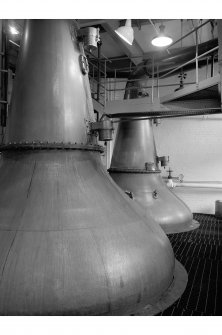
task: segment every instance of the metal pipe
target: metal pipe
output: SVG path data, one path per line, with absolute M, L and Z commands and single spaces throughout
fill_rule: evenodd
M 169 186 L 171 188 L 180 187 L 197 188 L 207 188 L 222 189 L 222 181 L 220 184 L 216 182 L 215 183 L 203 182 L 176 182 L 170 179 L 167 182 L 167 186 Z

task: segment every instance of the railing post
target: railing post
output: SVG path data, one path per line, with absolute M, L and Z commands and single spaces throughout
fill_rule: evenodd
M 152 58 L 152 86 L 151 99 L 153 100 L 151 100 L 153 104 L 154 98 L 154 55 Z
M 158 100 L 160 95 L 159 92 L 159 66 L 157 63 L 157 94 Z
M 199 81 L 198 70 L 198 30 L 195 31 L 196 41 L 196 84 L 197 86 Z
M 97 44 L 98 48 L 98 53 L 97 68 L 97 100 L 99 103 L 100 99 L 100 90 L 101 76 L 100 72 L 101 58 L 101 49 L 102 43 L 100 40 Z
M 114 70 L 115 74 L 115 77 L 114 82 L 115 80 L 114 85 L 114 100 L 116 100 L 116 69 Z
M 214 58 L 215 58 L 213 53 L 212 58 L 212 75 L 211 75 L 213 78 L 214 74 Z
M 106 105 L 106 99 L 107 85 L 107 80 L 106 65 L 107 61 L 105 59 L 104 70 L 104 108 Z
M 209 57 L 207 57 L 206 71 L 206 80 L 208 77 L 208 67 L 209 61 Z

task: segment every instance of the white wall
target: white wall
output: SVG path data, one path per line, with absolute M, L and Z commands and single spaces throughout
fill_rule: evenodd
M 194 117 L 162 119 L 159 127 L 153 126 L 158 156 L 166 155 L 170 156 L 170 166 L 173 171 L 173 175 L 177 177 L 180 173 L 184 175 L 184 181 L 217 181 L 222 182 L 222 117 L 218 115 L 213 116 L 198 116 Z M 190 208 L 192 212 L 215 214 L 215 200 L 222 200 L 222 189 L 204 189 L 178 188 L 173 190 Z M 177 75 L 161 80 L 161 84 L 170 83 L 177 85 L 161 88 L 160 91 L 160 96 L 168 95 L 173 92 L 175 88 L 179 86 L 179 80 Z M 210 66 L 199 69 L 199 80 L 203 80 L 210 76 Z M 195 81 L 195 70 L 186 72 L 187 76 L 185 82 Z M 114 140 L 110 145 L 111 156 L 114 145 Z M 215 63 L 215 74 L 218 73 L 218 63 Z M 162 174 L 167 177 L 167 169 Z M 119 98 L 123 98 L 121 93 Z
M 213 116 L 198 116 L 194 117 L 162 119 L 159 127 L 153 126 L 158 156 L 166 155 L 170 156 L 170 166 L 173 171 L 173 175 L 177 176 L 182 173 L 184 176 L 184 181 L 217 181 L 222 182 L 222 117 L 218 115 Z M 179 188 L 173 190 L 190 208 L 192 212 L 215 214 L 215 200 L 222 200 L 222 189 L 215 189 Z M 177 75 L 161 80 L 161 84 L 168 83 L 176 84 L 173 86 L 165 87 L 160 89 L 160 96 L 168 95 L 173 92 L 175 88 L 179 86 L 179 80 Z M 115 92 L 115 97 L 113 91 L 109 93 L 108 100 L 122 100 L 124 95 L 124 90 Z M 199 80 L 203 80 L 210 76 L 210 65 L 208 68 L 204 67 L 199 70 Z M 108 82 L 109 89 L 117 88 L 124 89 L 126 83 L 120 83 L 114 84 L 113 79 L 109 79 Z M 108 144 L 108 157 L 104 158 L 104 162 L 109 165 L 115 141 Z M 185 82 L 195 81 L 195 71 L 187 71 L 187 77 Z M 215 62 L 215 73 L 218 73 L 218 64 Z M 168 176 L 167 169 L 161 175 Z M 115 140 L 116 131 L 114 137 Z
M 213 116 L 204 116 L 169 119 L 162 119 L 161 124 L 157 127 L 154 126 L 154 133 L 157 149 L 158 156 L 166 155 L 170 156 L 170 166 L 173 171 L 173 176 L 177 176 L 182 173 L 184 176 L 184 181 L 218 181 L 222 182 L 222 117 L 218 115 Z M 176 188 L 173 190 L 190 208 L 194 212 L 214 214 L 215 208 L 215 200 L 222 199 L 222 189 L 202 189 Z M 167 176 L 167 172 L 163 170 L 163 176 Z

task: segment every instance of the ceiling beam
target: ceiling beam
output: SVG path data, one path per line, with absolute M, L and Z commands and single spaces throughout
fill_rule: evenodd
M 119 26 L 119 20 L 107 20 L 106 22 L 101 24 L 102 26 L 106 31 L 112 38 L 120 48 L 131 60 L 135 65 L 139 64 L 143 59 L 143 51 L 135 39 L 132 46 L 129 45 L 125 42 L 115 33 L 115 28 L 116 30 Z

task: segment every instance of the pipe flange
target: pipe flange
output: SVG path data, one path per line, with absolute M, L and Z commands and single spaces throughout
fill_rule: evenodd
M 102 146 L 90 144 L 86 145 L 83 144 L 58 142 L 22 142 L 18 143 L 14 142 L 3 145 L 0 146 L 0 151 L 19 150 L 73 150 L 94 151 L 98 151 L 102 153 L 104 152 L 104 150 Z
M 161 173 L 161 171 L 157 169 L 153 170 L 140 169 L 136 169 L 120 168 L 112 168 L 108 169 L 108 172 L 111 173 L 129 173 L 142 174 L 146 174 Z

